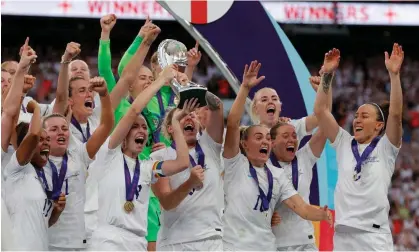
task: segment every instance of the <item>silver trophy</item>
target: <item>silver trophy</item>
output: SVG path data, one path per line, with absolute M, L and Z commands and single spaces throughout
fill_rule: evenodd
M 177 65 L 180 72 L 184 72 L 186 68 L 187 64 L 187 50 L 186 46 L 182 43 L 178 41 L 170 39 L 166 39 L 159 44 L 157 52 L 158 57 L 158 63 L 162 69 L 169 65 L 173 64 Z M 178 99 L 178 108 L 183 108 L 185 101 L 193 98 L 197 98 L 200 105 L 200 107 L 207 105 L 205 97 L 207 90 L 204 86 L 194 83 L 190 81 L 185 85 L 180 84 L 177 79 L 173 79 L 170 84 L 171 87 Z

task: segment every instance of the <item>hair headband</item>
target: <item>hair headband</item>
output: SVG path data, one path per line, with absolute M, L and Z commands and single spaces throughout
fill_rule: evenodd
M 385 119 L 384 114 L 381 108 L 378 104 L 372 102 L 371 104 L 377 107 L 380 112 L 383 119 L 384 124 L 385 123 Z

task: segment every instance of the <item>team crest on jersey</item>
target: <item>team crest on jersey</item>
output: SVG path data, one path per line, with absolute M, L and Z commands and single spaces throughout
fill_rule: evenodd
M 157 128 L 159 124 L 159 119 L 155 118 L 153 118 L 153 123 L 154 127 L 156 127 Z

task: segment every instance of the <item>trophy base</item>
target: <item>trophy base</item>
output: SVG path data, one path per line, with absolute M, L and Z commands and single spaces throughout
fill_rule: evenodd
M 198 99 L 199 107 L 202 107 L 207 105 L 206 98 L 205 100 L 207 89 L 203 87 L 190 87 L 190 88 L 182 90 L 179 93 L 179 103 L 177 107 L 180 109 L 182 109 L 186 100 L 190 100 L 194 98 L 196 98 Z

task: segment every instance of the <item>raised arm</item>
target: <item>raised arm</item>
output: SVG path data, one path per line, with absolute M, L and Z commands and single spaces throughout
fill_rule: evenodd
M 80 52 L 80 44 L 73 42 L 67 43 L 67 46 L 64 55 L 62 56 L 60 69 L 58 78 L 58 82 L 55 102 L 53 108 L 53 113 L 58 113 L 64 115 L 68 107 L 69 89 L 69 65 L 73 58 L 75 58 Z
M 101 112 L 100 123 L 87 142 L 86 147 L 89 157 L 93 159 L 100 148 L 106 140 L 111 132 L 114 124 L 114 114 L 111 105 L 110 96 L 109 98 L 107 87 L 104 79 L 100 77 L 95 77 L 90 80 L 90 88 L 98 93 L 100 97 L 101 105 Z
M 297 214 L 302 218 L 306 220 L 316 221 L 320 221 L 324 220 L 328 222 L 332 227 L 333 223 L 333 217 L 330 211 L 326 206 L 323 208 L 318 208 L 314 206 L 308 204 L 302 199 L 300 195 L 297 194 L 283 201 L 287 206 L 289 208 Z
M 209 116 L 208 121 L 211 122 L 207 125 L 206 130 L 211 138 L 216 142 L 220 144 L 224 143 L 223 142 L 224 126 L 223 104 L 221 100 L 215 95 L 210 92 L 206 92 L 206 99 L 208 106 L 210 113 L 209 111 Z
M 33 61 L 36 60 L 37 56 L 34 50 L 29 47 L 29 38 L 27 38 L 24 45 L 22 50 L 21 57 L 15 76 L 12 80 L 11 86 L 5 99 L 3 106 L 2 118 L 1 123 L 1 146 L 2 150 L 6 152 L 10 143 L 11 136 L 14 129 L 14 125 L 16 120 L 19 116 L 21 106 L 22 96 L 22 92 L 24 88 L 25 82 L 25 75 Z
M 115 110 L 118 106 L 120 102 L 126 95 L 128 91 L 130 85 L 133 85 L 138 77 L 138 74 L 149 51 L 151 45 L 161 31 L 160 28 L 150 22 L 149 21 L 144 29 L 144 39 L 140 46 L 126 66 L 118 83 L 112 91 L 111 96 L 112 108 Z
M 199 50 L 199 43 L 197 40 L 194 48 L 190 49 L 187 54 L 188 62 L 188 64 L 185 70 L 185 73 L 189 79 L 190 80 L 192 80 L 193 75 L 194 71 L 200 60 L 202 55 L 200 51 Z
M 339 64 L 340 58 L 340 53 L 338 49 L 334 49 L 325 54 L 324 63 L 322 67 L 322 71 L 321 82 L 318 88 L 314 108 L 314 112 L 319 124 L 319 126 L 323 131 L 326 136 L 332 143 L 334 142 L 339 130 L 339 126 L 335 119 L 331 113 L 330 109 L 329 104 L 331 98 L 330 93 L 331 92 L 330 88 L 333 80 L 334 72 L 337 68 Z
M 402 130 L 402 124 L 403 102 L 403 97 L 400 78 L 400 70 L 404 57 L 404 52 L 401 46 L 395 43 L 390 57 L 386 51 L 385 54 L 385 64 L 387 69 L 389 73 L 391 84 L 389 113 L 387 121 L 386 130 L 386 134 L 389 140 L 394 146 L 399 147 L 401 146 Z
M 250 67 L 246 64 L 243 75 L 243 80 L 238 93 L 227 118 L 227 129 L 225 142 L 224 147 L 223 157 L 228 159 L 232 158 L 238 154 L 240 149 L 239 145 L 240 143 L 240 125 L 241 119 L 244 113 L 246 99 L 249 94 L 251 88 L 257 85 L 263 80 L 265 79 L 265 75 L 257 78 L 258 74 L 261 64 L 256 61 L 251 61 Z
M 37 146 L 39 142 L 41 133 L 41 117 L 39 105 L 35 101 L 31 101 L 34 107 L 33 114 L 30 124 L 28 132 L 23 140 L 20 144 L 16 151 L 16 157 L 19 165 L 24 166 L 30 162 L 34 154 L 37 149 Z
M 142 26 L 137 36 L 134 40 L 133 42 L 124 54 L 120 61 L 120 62 L 118 66 L 118 72 L 119 76 L 121 76 L 124 69 L 135 53 L 137 51 L 145 36 L 145 31 L 150 28 L 150 25 L 151 21 L 148 16 L 145 23 L 143 26 Z
M 109 149 L 113 149 L 120 145 L 123 141 L 127 135 L 132 125 L 136 119 L 141 113 L 151 99 L 165 84 L 167 82 L 173 79 L 176 75 L 176 69 L 172 66 L 167 66 L 162 72 L 158 79 L 138 95 L 131 106 L 128 111 L 118 124 L 115 129 L 112 133 L 109 143 Z
M 180 120 L 187 115 L 192 112 L 199 107 L 198 100 L 197 99 L 193 99 L 186 102 L 182 110 L 176 109 L 172 118 L 171 125 L 173 132 L 172 134 L 174 142 L 176 143 L 176 154 L 177 156 L 175 160 L 168 160 L 163 162 L 161 168 L 165 176 L 170 176 L 178 173 L 184 170 L 189 167 L 190 162 L 189 157 L 189 150 L 183 134 L 183 130 L 180 125 Z
M 104 78 L 107 84 L 108 92 L 111 93 L 116 84 L 115 78 L 112 71 L 112 63 L 110 45 L 110 33 L 112 29 L 116 23 L 116 17 L 113 13 L 108 15 L 106 15 L 100 19 L 101 31 L 101 35 L 99 43 L 98 60 L 98 71 L 100 76 Z

